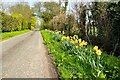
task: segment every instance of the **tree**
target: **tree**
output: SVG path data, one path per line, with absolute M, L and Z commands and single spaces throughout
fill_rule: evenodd
M 82 3 L 78 4 L 75 4 L 75 8 L 77 19 L 76 21 L 79 28 L 80 32 L 79 36 L 84 38 L 86 35 L 86 28 L 85 30 L 86 22 L 86 5 L 85 5 Z
M 22 14 L 28 22 L 31 17 L 33 13 L 33 11 L 34 10 L 30 9 L 30 6 L 26 4 L 25 5 L 21 4 L 16 4 L 15 6 L 11 6 L 10 8 L 10 12 L 13 14 Z
M 39 3 L 35 3 L 34 6 L 34 11 L 39 14 L 41 12 L 42 4 L 41 2 L 37 2 Z
M 62 12 L 65 12 L 67 9 L 68 4 L 68 0 L 59 0 L 60 6 L 62 6 Z M 62 5 L 63 3 L 64 5 L 65 6 Z
M 33 30 L 36 26 L 36 19 L 33 15 L 31 18 L 31 30 Z
M 49 28 L 50 27 L 50 24 L 49 23 L 52 18 L 57 15 L 61 12 L 59 12 L 60 11 L 60 5 L 58 3 L 55 2 L 45 2 L 42 4 L 42 8 L 43 10 L 40 11 L 38 15 L 44 20 L 44 24 L 43 25 L 44 28 Z M 35 6 L 38 9 L 41 7 L 41 4 L 40 3 L 37 3 L 35 4 L 36 6 Z M 37 7 L 38 6 L 38 7 Z
M 21 14 L 23 16 L 23 20 L 22 20 L 22 27 L 23 27 L 23 29 L 28 29 L 28 28 L 31 29 L 31 25 L 33 27 L 32 23 L 33 21 L 32 20 L 33 20 L 33 17 L 34 15 L 33 15 L 33 12 L 34 12 L 32 8 L 30 8 L 30 6 L 28 4 L 16 4 L 16 5 L 10 7 L 10 12 L 11 12 L 11 14 Z M 35 20 L 36 21 L 36 20 Z M 32 22 L 31 22 L 32 21 Z M 35 27 L 35 26 L 34 26 Z
M 53 17 L 53 19 L 51 19 L 50 23 L 52 31 L 53 30 L 59 30 L 63 31 L 64 30 L 65 32 L 66 19 L 66 15 L 64 14 L 60 14 L 58 15 Z
M 112 23 L 112 29 L 110 33 L 111 33 L 113 34 L 109 36 L 111 36 L 109 42 L 110 40 L 110 44 L 112 44 L 112 45 L 114 49 L 113 48 L 113 53 L 117 53 L 114 55 L 120 55 L 119 53 L 120 51 L 120 1 L 112 3 L 109 3 L 107 9 L 108 7 L 107 11 L 108 9 L 110 20 L 111 25 Z

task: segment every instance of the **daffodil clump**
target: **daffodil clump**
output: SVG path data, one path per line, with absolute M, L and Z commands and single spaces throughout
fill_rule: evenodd
M 57 31 L 47 30 L 47 29 L 45 30 L 51 33 L 57 34 L 61 34 L 61 31 L 55 30 Z
M 52 30 L 43 31 L 45 30 L 41 31 L 41 32 L 45 40 L 44 41 L 47 46 L 48 46 L 48 50 L 54 61 L 57 66 L 58 69 L 60 73 L 60 78 L 74 78 L 79 79 L 79 78 L 83 79 L 87 78 L 92 80 L 103 79 L 110 79 L 115 78 L 117 80 L 119 76 L 119 69 L 120 71 L 119 63 L 119 59 L 113 56 L 110 56 L 101 51 L 98 46 L 92 46 L 88 45 L 88 42 L 84 40 L 80 39 L 79 39 L 77 35 L 71 36 L 65 36 L 65 32 L 63 31 L 50 31 Z
M 88 43 L 87 42 L 83 40 L 82 42 L 81 39 L 76 40 L 78 39 L 74 40 L 72 40 L 71 43 L 75 44 L 73 45 L 78 45 L 79 47 L 86 46 Z
M 74 35 L 73 37 L 71 36 L 66 36 L 68 37 L 64 36 L 60 39 L 63 41 L 64 40 L 70 40 L 71 43 L 77 46 L 76 48 L 80 47 L 85 46 L 89 43 L 84 40 L 79 39 L 78 36 L 79 35 Z
M 61 33 L 61 31 L 57 31 L 54 33 L 59 34 Z
M 66 36 L 68 37 L 64 36 L 60 39 L 63 41 L 64 40 L 70 40 L 71 43 L 75 45 L 76 48 L 82 47 L 88 45 L 88 42 L 84 40 L 79 39 L 78 36 L 79 35 L 74 35 L 73 37 L 71 36 Z M 93 50 L 95 51 L 98 56 L 100 56 L 102 52 L 99 48 L 98 50 L 98 46 L 94 46 Z
M 71 37 L 67 36 L 68 37 L 64 36 L 60 39 L 63 41 L 64 40 L 70 40 L 70 38 Z
M 100 56 L 102 52 L 99 48 L 98 50 L 98 46 L 94 46 L 93 50 L 95 51 L 98 56 Z
M 47 29 L 45 30 L 51 33 L 55 33 L 55 32 L 51 30 L 47 30 Z
M 64 30 L 63 32 L 62 30 L 62 34 L 65 34 Z
M 54 31 L 48 30 L 50 32 L 56 34 L 63 34 L 62 39 L 61 37 L 61 41 L 69 41 L 76 46 L 74 47 L 77 48 L 82 47 L 88 45 L 88 42 L 84 40 L 78 38 L 78 35 L 70 36 L 64 36 L 65 32 L 63 31 L 57 31 L 59 30 Z M 98 50 L 98 46 L 94 46 L 93 50 L 94 50 L 97 55 L 100 56 L 102 52 L 99 48 Z

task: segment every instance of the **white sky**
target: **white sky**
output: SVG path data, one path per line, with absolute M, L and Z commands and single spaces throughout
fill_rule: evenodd
M 59 0 L 0 0 L 0 2 L 50 2 L 54 1 L 55 2 L 59 2 Z M 77 2 L 75 1 L 80 2 L 89 2 L 100 1 L 104 2 L 113 1 L 120 1 L 118 0 L 67 0 L 71 2 Z
M 35 2 L 59 2 L 59 0 L 0 0 L 0 2 L 28 2 L 30 5 L 31 7 L 34 3 Z M 68 0 L 71 5 L 73 2 L 94 2 L 96 0 Z M 109 0 L 98 0 L 101 1 L 111 1 Z M 113 1 L 119 1 L 117 0 L 110 0 Z M 69 4 L 68 3 L 68 5 L 69 5 Z

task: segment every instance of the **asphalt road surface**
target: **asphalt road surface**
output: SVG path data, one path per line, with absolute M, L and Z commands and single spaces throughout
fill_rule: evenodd
M 44 44 L 43 43 L 43 39 L 40 32 L 38 31 L 34 31 L 33 33 L 20 42 L 18 43 L 14 46 L 6 51 L 3 51 L 2 54 L 2 78 L 56 78 L 57 76 L 56 72 L 52 64 L 49 56 L 48 55 L 47 50 Z M 13 44 L 12 43 L 8 45 L 8 46 Z

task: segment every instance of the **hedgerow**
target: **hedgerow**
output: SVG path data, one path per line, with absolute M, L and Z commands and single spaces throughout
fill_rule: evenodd
M 29 22 L 26 20 L 22 14 L 11 14 L 9 15 L 2 12 L 0 13 L 2 18 L 1 18 L 2 20 L 1 24 L 2 22 L 2 29 L 1 27 L 3 33 L 4 32 L 9 32 L 14 31 L 18 31 L 26 29 L 34 29 L 36 25 L 36 20 L 34 16 L 31 17 L 31 21 L 30 19 Z

